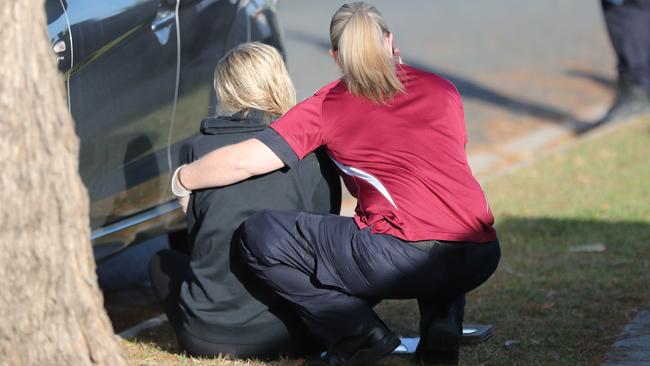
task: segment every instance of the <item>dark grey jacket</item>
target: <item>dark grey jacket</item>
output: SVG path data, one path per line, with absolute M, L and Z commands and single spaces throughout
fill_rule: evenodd
M 201 190 L 193 193 L 189 204 L 187 218 L 190 248 L 192 277 L 181 285 L 180 303 L 185 330 L 197 337 L 213 343 L 238 344 L 259 344 L 285 337 L 287 333 L 285 324 L 298 320 L 293 313 L 285 308 L 287 304 L 267 289 L 245 269 L 240 260 L 236 230 L 250 215 L 263 209 L 291 210 L 339 214 L 341 198 L 341 188 L 337 171 L 330 160 L 323 154 L 318 152 L 308 156 L 292 169 L 286 168 L 222 188 Z M 266 128 L 267 116 L 259 111 L 252 111 L 246 115 L 239 113 L 229 117 L 213 117 L 202 121 L 201 130 L 202 134 L 193 141 L 187 161 L 193 161 L 217 148 L 249 139 Z

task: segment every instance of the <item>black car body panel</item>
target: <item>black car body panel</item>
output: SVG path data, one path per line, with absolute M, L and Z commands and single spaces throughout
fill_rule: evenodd
M 183 229 L 184 221 L 168 185 L 171 170 L 177 166 L 189 141 L 198 131 L 200 119 L 219 110 L 212 81 L 215 64 L 228 50 L 242 42 L 261 41 L 283 50 L 275 12 L 275 1 L 261 0 L 179 0 L 122 0 L 45 0 L 49 34 L 59 67 L 65 78 L 70 108 L 80 140 L 80 174 L 88 189 L 91 202 L 90 222 L 96 258 L 101 259 L 131 244 L 159 235 Z

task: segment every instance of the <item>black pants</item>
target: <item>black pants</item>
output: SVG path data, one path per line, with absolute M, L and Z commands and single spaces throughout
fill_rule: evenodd
M 279 211 L 263 211 L 248 219 L 244 225 L 242 255 L 252 270 L 280 295 L 295 304 L 303 320 L 314 334 L 320 336 L 328 345 L 353 334 L 364 324 L 377 321 L 372 305 L 378 299 L 396 298 L 400 299 L 417 298 L 420 304 L 421 322 L 426 321 L 454 303 L 461 301 L 464 294 L 477 287 L 489 278 L 496 269 L 500 256 L 498 241 L 483 244 L 467 243 L 445 243 L 437 241 L 408 243 L 389 235 L 372 234 L 369 229 L 359 230 L 353 219 L 339 216 Z
M 183 253 L 172 250 L 164 250 L 155 254 L 149 262 L 149 272 L 152 285 L 157 296 L 162 302 L 163 307 L 175 334 L 180 348 L 195 357 L 216 357 L 220 355 L 225 355 L 236 358 L 274 358 L 280 355 L 303 355 L 316 349 L 320 349 L 321 345 L 314 343 L 312 339 L 306 337 L 303 343 L 298 343 L 288 334 L 282 339 L 275 340 L 271 343 L 261 344 L 229 344 L 213 343 L 196 337 L 185 330 L 182 324 L 182 314 L 179 307 L 179 301 L 181 285 L 191 274 L 190 267 L 190 257 Z M 302 328 L 303 324 L 287 324 L 288 328 L 295 329 Z M 290 317 L 283 317 L 283 319 L 290 319 Z
M 642 86 L 650 96 L 650 0 L 626 0 L 620 5 L 614 5 L 611 1 L 602 0 L 606 24 L 617 58 L 620 82 Z

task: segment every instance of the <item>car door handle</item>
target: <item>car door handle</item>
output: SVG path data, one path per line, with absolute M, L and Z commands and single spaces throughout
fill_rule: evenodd
M 57 60 L 58 67 L 60 71 L 67 71 L 70 67 L 70 53 L 68 49 L 66 41 L 62 40 L 58 40 L 53 44 L 52 48 L 56 56 Z
M 67 46 L 65 42 L 66 41 L 60 40 L 53 45 L 53 51 L 58 55 L 63 53 L 67 50 Z
M 151 29 L 153 32 L 157 32 L 174 24 L 175 18 L 175 11 L 168 9 L 161 9 L 156 15 L 156 17 L 151 25 Z
M 156 32 L 169 26 L 174 23 L 175 14 L 175 10 L 176 6 L 183 7 L 187 6 L 195 2 L 197 0 L 161 0 L 161 6 L 151 26 L 151 31 Z

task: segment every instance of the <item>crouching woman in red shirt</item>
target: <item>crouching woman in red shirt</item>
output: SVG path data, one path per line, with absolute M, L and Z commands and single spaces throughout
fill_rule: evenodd
M 496 269 L 500 254 L 491 211 L 483 191 L 471 172 L 465 152 L 466 136 L 461 98 L 453 84 L 435 74 L 397 63 L 393 46 L 393 36 L 379 12 L 367 3 L 346 4 L 333 15 L 330 32 L 333 56 L 344 75 L 292 109 L 256 138 L 216 150 L 181 170 L 175 183 L 178 189 L 192 190 L 206 187 L 226 185 L 287 166 L 291 166 L 322 145 L 338 167 L 349 190 L 358 200 L 355 218 L 301 212 L 263 211 L 249 218 L 243 227 L 242 248 L 244 259 L 255 274 L 293 304 L 304 322 L 329 345 L 327 355 L 314 362 L 335 365 L 363 365 L 383 357 L 399 345 L 399 338 L 385 326 L 371 308 L 380 298 L 419 299 L 421 342 L 415 354 L 423 363 L 457 362 L 465 295 L 488 279 Z

